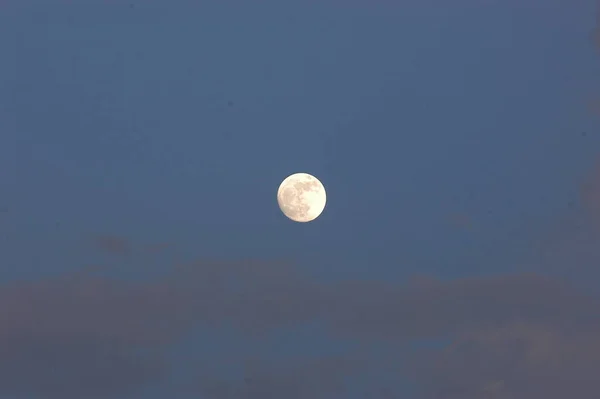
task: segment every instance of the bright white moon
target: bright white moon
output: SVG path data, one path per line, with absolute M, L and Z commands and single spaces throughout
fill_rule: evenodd
M 290 219 L 297 222 L 309 222 L 315 219 L 321 214 L 325 207 L 326 201 L 326 194 L 325 189 L 321 182 L 315 177 L 309 174 L 303 173 L 296 173 L 286 178 L 281 184 L 278 189 L 277 198 L 279 206 L 284 215 Z

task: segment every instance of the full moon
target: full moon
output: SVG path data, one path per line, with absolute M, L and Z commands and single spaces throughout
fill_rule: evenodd
M 290 219 L 297 222 L 309 222 L 315 219 L 321 214 L 325 207 L 326 201 L 326 194 L 325 189 L 321 182 L 315 177 L 306 173 L 296 173 L 287 177 L 280 185 L 277 194 L 277 198 L 279 206 L 284 215 Z

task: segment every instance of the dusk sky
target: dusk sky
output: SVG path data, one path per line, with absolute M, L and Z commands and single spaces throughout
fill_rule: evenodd
M 455 0 L 190 1 L 0 0 L 0 399 L 534 399 L 600 399 L 600 160 L 600 35 L 596 0 Z M 297 224 L 281 214 L 276 196 L 280 181 L 296 171 L 317 176 L 327 189 L 327 204 L 319 219 Z

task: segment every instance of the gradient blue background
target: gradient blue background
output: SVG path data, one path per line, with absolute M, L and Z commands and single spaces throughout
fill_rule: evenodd
M 22 257 L 28 245 L 36 245 L 36 256 L 57 257 L 52 248 L 87 233 L 114 232 L 146 241 L 177 241 L 189 254 L 218 257 L 335 258 L 345 264 L 332 274 L 355 270 L 367 273 L 433 272 L 449 275 L 480 271 L 479 257 L 502 241 L 516 253 L 527 250 L 527 238 L 576 198 L 576 183 L 590 166 L 598 148 L 598 122 L 585 106 L 599 85 L 598 60 L 588 39 L 595 23 L 593 1 L 567 5 L 527 3 L 441 5 L 342 3 L 333 1 L 320 4 L 291 2 L 168 4 L 100 4 L 3 6 L 2 41 L 2 79 L 3 180 L 13 185 L 5 201 L 18 234 L 9 239 L 9 258 Z M 295 225 L 280 217 L 274 194 L 281 179 L 296 171 L 310 172 L 322 179 L 330 195 L 326 213 L 312 225 Z M 386 260 L 401 256 L 404 270 L 365 270 L 364 258 Z M 467 213 L 479 229 L 477 234 L 458 231 L 448 220 L 453 213 Z M 48 268 L 30 255 L 18 273 L 35 273 Z

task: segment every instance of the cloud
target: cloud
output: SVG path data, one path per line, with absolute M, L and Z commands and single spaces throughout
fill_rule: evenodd
M 600 391 L 597 385 L 597 373 L 600 368 L 600 329 L 579 329 L 568 325 L 560 326 L 551 326 L 527 322 L 517 322 L 490 328 L 478 329 L 462 334 L 448 347 L 441 351 L 433 351 L 419 360 L 421 366 L 416 374 L 426 398 L 482 398 L 513 399 L 583 397 L 596 397 Z
M 0 287 L 0 395 L 11 395 L 15 397 L 63 398 L 114 398 L 134 392 L 142 386 L 153 384 L 167 375 L 162 348 L 177 338 L 186 328 L 188 318 L 183 317 L 185 302 L 181 301 L 165 285 L 124 283 L 102 278 L 69 277 L 36 282 L 24 282 Z
M 8 345 L 6 341 L 1 347 L 0 370 L 0 393 L 19 398 L 29 397 L 57 399 L 62 398 L 103 398 L 122 397 L 134 393 L 142 386 L 151 385 L 165 376 L 166 370 L 164 359 L 160 356 L 139 353 L 132 346 L 114 343 L 109 340 L 75 335 L 71 337 L 51 337 L 33 334 L 29 336 L 13 338 Z
M 3 327 L 0 338 L 37 334 L 47 336 L 57 337 L 74 335 L 95 336 L 125 343 L 144 344 L 159 344 L 170 341 L 186 327 L 189 316 L 189 308 L 183 295 L 175 291 L 174 287 L 162 282 L 136 283 L 97 277 L 88 277 L 75 275 L 35 282 L 24 282 L 3 286 L 0 290 L 0 323 Z
M 206 359 L 195 360 L 202 371 L 196 390 L 207 397 L 222 398 L 285 396 L 295 398 L 336 397 L 348 383 L 371 374 L 396 372 L 399 377 L 410 378 L 424 388 L 424 397 L 452 397 L 450 393 L 518 398 L 528 381 L 537 385 L 547 377 L 550 389 L 563 393 L 575 379 L 561 380 L 565 366 L 587 381 L 586 366 L 595 370 L 600 357 L 595 336 L 600 336 L 600 308 L 597 298 L 583 294 L 565 282 L 535 274 L 465 278 L 446 281 L 424 277 L 403 283 L 372 281 L 319 282 L 301 274 L 299 269 L 281 262 L 203 262 L 178 268 L 156 280 L 135 282 L 78 274 L 53 279 L 0 286 L 0 393 L 17 397 L 64 398 L 119 398 L 167 380 L 173 370 L 166 360 L 171 346 L 194 331 L 194 327 L 236 330 L 251 342 L 277 331 L 289 331 L 310 323 L 317 325 L 332 339 L 353 342 L 354 347 L 385 347 L 384 352 L 351 353 L 314 359 L 283 357 L 272 364 L 263 359 L 245 365 L 243 381 L 212 374 Z M 412 357 L 401 355 L 423 340 L 453 343 L 442 349 L 415 350 Z M 394 392 L 395 386 L 367 379 L 365 383 L 375 392 Z M 510 370 L 522 370 L 522 381 Z
M 334 339 L 355 338 L 356 348 L 384 346 L 385 356 L 380 350 L 358 355 L 351 352 L 340 358 L 327 356 L 310 361 L 296 358 L 284 358 L 283 363 L 244 369 L 247 381 L 203 375 L 199 378 L 200 392 L 208 397 L 217 399 L 291 396 L 297 398 L 342 397 L 353 381 L 361 381 L 370 398 L 388 398 L 398 396 L 399 384 L 415 383 L 422 398 L 487 398 L 502 399 L 561 398 L 572 392 L 579 397 L 595 397 L 600 392 L 595 383 L 600 364 L 600 304 L 596 298 L 579 293 L 576 288 L 560 281 L 537 275 L 514 275 L 444 281 L 428 278 L 416 279 L 406 285 L 359 281 L 328 285 L 328 295 L 322 297 L 316 317 Z M 263 311 L 255 306 L 260 302 L 257 297 L 226 317 L 234 318 L 243 311 L 255 316 Z M 428 350 L 413 345 L 424 340 L 438 343 Z M 258 317 L 272 328 L 278 327 L 277 319 Z M 395 373 L 396 377 L 388 380 L 372 376 Z M 256 385 L 248 385 L 248 379 Z
M 350 339 L 359 345 L 384 345 L 393 358 L 383 356 L 379 353 L 372 356 L 352 357 L 353 367 L 325 367 L 332 362 L 327 356 L 308 363 L 302 359 L 287 358 L 284 364 L 260 369 L 253 389 L 238 381 L 212 377 L 199 378 L 202 393 L 214 399 L 276 397 L 286 394 L 295 398 L 337 397 L 343 393 L 338 384 L 347 385 L 348 379 L 362 379 L 366 370 L 375 373 L 397 372 L 396 383 L 376 380 L 369 380 L 370 397 L 385 397 L 397 391 L 398 379 L 411 377 L 421 389 L 424 398 L 529 398 L 544 397 L 545 392 L 568 392 L 580 377 L 583 383 L 575 391 L 588 398 L 600 392 L 592 383 L 600 358 L 597 348 L 600 335 L 600 304 L 595 297 L 586 295 L 566 282 L 535 274 L 467 278 L 445 281 L 429 278 L 418 278 L 406 284 L 374 281 L 361 281 L 321 284 L 284 272 L 284 268 L 273 274 L 266 268 L 256 268 L 248 287 L 238 287 L 240 296 L 228 295 L 213 303 L 218 311 L 211 315 L 214 325 L 227 321 L 242 329 L 270 331 L 274 329 L 300 325 L 306 321 L 317 321 L 333 339 Z M 421 340 L 449 344 L 440 349 L 415 350 L 409 357 L 406 352 Z M 241 277 L 245 269 L 229 269 Z M 573 377 L 562 378 L 570 369 Z M 318 384 L 310 379 L 319 377 Z
M 250 334 L 262 334 L 278 329 L 298 327 L 308 322 L 319 322 L 333 337 L 367 340 L 385 340 L 396 343 L 416 339 L 442 336 L 475 326 L 492 325 L 521 320 L 531 320 L 556 324 L 567 323 L 595 323 L 590 316 L 597 304 L 568 284 L 539 274 L 522 274 L 459 279 L 444 281 L 433 278 L 417 278 L 407 283 L 362 280 L 322 283 L 303 275 L 290 265 L 276 262 L 199 262 L 178 271 L 173 277 L 174 291 L 186 294 L 196 318 L 202 325 L 217 328 L 225 324 Z
M 171 369 L 166 359 L 171 346 L 179 341 L 197 325 L 217 328 L 227 325 L 243 329 L 250 333 L 266 333 L 268 329 L 308 320 L 315 315 L 314 310 L 305 314 L 302 305 L 308 303 L 311 283 L 298 277 L 287 265 L 265 262 L 199 262 L 152 281 L 129 281 L 77 273 L 49 279 L 0 285 L 0 395 L 11 395 L 18 398 L 115 398 L 126 397 L 142 389 L 168 380 Z
M 433 280 L 425 284 L 408 286 L 404 289 L 389 284 L 377 283 L 366 284 L 356 283 L 340 287 L 337 301 L 326 321 L 339 336 L 349 336 L 361 339 L 383 339 L 394 342 L 428 338 L 440 338 L 477 328 L 501 325 L 523 320 L 534 321 L 556 325 L 569 324 L 578 326 L 597 323 L 593 316 L 597 304 L 565 285 L 539 275 L 516 275 L 484 278 L 468 278 L 445 282 Z
M 272 397 L 285 397 L 291 399 L 312 399 L 337 397 L 347 392 L 346 381 L 347 376 L 360 374 L 368 368 L 368 364 L 365 360 L 358 357 L 346 355 L 340 355 L 317 358 L 305 358 L 285 363 L 267 362 L 256 359 L 244 361 L 243 373 L 244 377 L 237 380 L 224 379 L 213 376 L 208 377 L 205 375 L 200 378 L 197 387 L 201 394 L 214 399 L 260 399 Z

